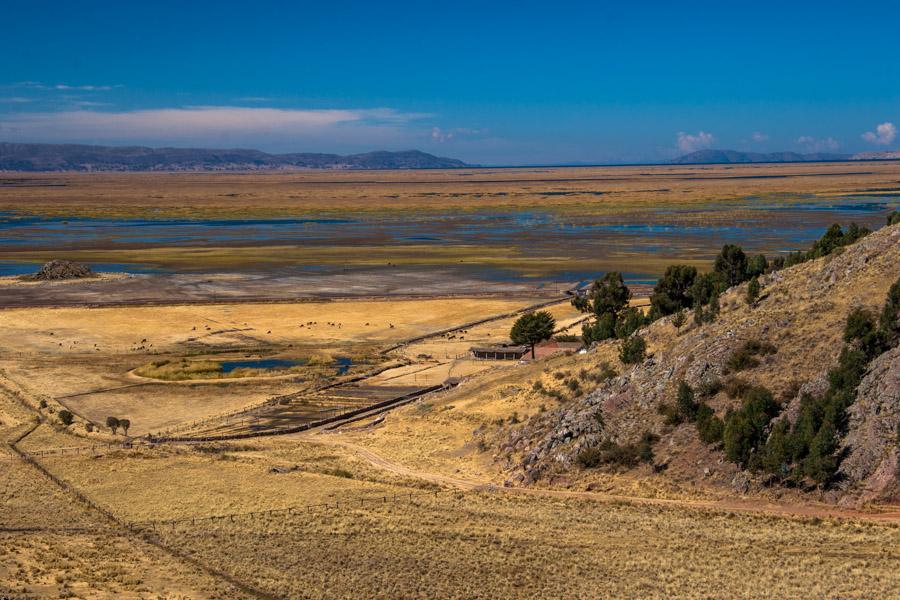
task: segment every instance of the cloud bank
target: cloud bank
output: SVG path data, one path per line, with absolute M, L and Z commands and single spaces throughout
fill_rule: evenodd
M 0 137 L 10 141 L 124 143 L 201 145 L 218 144 L 256 144 L 272 148 L 312 147 L 316 145 L 392 145 L 417 138 L 428 138 L 430 130 L 415 123 L 430 116 L 423 113 L 407 113 L 388 108 L 344 109 L 288 109 L 218 106 L 191 107 L 125 111 L 75 110 L 52 112 L 20 112 L 0 115 Z

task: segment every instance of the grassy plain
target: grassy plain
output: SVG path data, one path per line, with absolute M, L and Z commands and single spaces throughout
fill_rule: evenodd
M 367 228 L 336 229 L 324 238 L 303 234 L 304 224 L 299 222 L 286 240 L 270 234 L 226 241 L 212 239 L 181 244 L 110 237 L 59 245 L 34 243 L 0 248 L 0 260 L 38 262 L 61 256 L 94 263 L 139 264 L 174 271 L 283 268 L 304 265 L 330 269 L 416 266 L 503 270 L 531 279 L 613 270 L 647 275 L 660 273 L 673 260 L 704 268 L 733 225 L 761 227 L 764 232 L 748 241 L 756 248 L 770 252 L 784 252 L 791 244 L 765 230 L 769 223 L 774 231 L 786 220 L 820 223 L 823 230 L 833 217 L 828 210 L 790 212 L 792 206 L 813 200 L 838 202 L 847 196 L 895 203 L 900 191 L 899 162 L 821 164 L 499 169 L 414 172 L 305 172 L 250 174 L 62 174 L 16 175 L 0 186 L 0 213 L 65 218 L 228 220 L 255 219 L 345 219 L 366 224 Z M 686 227 L 680 236 L 667 235 L 667 229 Z M 572 232 L 581 232 L 579 243 L 572 244 Z M 498 224 L 509 230 L 491 233 Z M 705 228 L 720 228 L 715 236 Z M 424 232 L 431 241 L 417 239 Z

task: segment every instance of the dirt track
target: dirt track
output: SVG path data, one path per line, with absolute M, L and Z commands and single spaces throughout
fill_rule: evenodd
M 320 432 L 303 434 L 302 439 L 307 442 L 341 447 L 353 452 L 376 467 L 395 474 L 468 491 L 489 489 L 503 493 L 556 498 L 575 498 L 607 503 L 626 503 L 641 506 L 663 506 L 675 508 L 696 509 L 715 511 L 755 513 L 785 517 L 832 518 L 853 519 L 882 522 L 900 522 L 900 508 L 894 507 L 888 512 L 869 512 L 835 507 L 823 504 L 794 505 L 772 503 L 757 499 L 736 499 L 708 501 L 701 500 L 693 501 L 638 497 L 583 491 L 559 490 L 519 487 L 503 487 L 487 480 L 474 480 L 450 476 L 442 473 L 422 471 L 397 463 L 359 445 L 335 438 L 333 434 L 324 434 Z

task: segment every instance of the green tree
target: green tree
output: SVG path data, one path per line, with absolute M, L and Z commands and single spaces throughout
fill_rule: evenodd
M 765 273 L 769 266 L 767 259 L 764 254 L 758 254 L 748 258 L 747 275 L 750 277 L 758 276 Z
M 714 272 L 720 275 L 721 279 L 726 282 L 728 287 L 740 284 L 747 278 L 748 261 L 746 256 L 742 249 L 737 245 L 727 244 L 722 249 L 719 255 L 716 257 L 714 265 Z
M 123 429 L 124 435 L 128 436 L 128 430 L 130 427 L 130 420 L 126 419 L 119 419 L 119 426 Z
M 119 421 L 116 417 L 112 416 L 108 416 L 106 419 L 106 426 L 110 428 L 113 434 L 115 435 L 119 426 Z
M 523 315 L 515 322 L 511 330 L 510 337 L 513 342 L 517 344 L 521 344 L 530 346 L 532 358 L 535 358 L 535 345 L 540 342 L 549 339 L 553 334 L 555 327 L 555 320 L 549 312 L 543 311 L 530 312 Z
M 585 323 L 582 327 L 582 340 L 586 347 L 592 343 L 616 337 L 616 316 L 610 313 L 606 313 L 597 317 L 593 323 Z
M 686 321 L 686 317 L 685 310 L 680 310 L 674 314 L 672 320 L 672 324 L 676 329 L 680 329 L 684 325 Z
M 644 325 L 645 319 L 639 308 L 633 307 L 628 307 L 621 312 L 617 320 L 615 328 L 615 335 L 620 339 L 624 339 L 628 337 Z
M 651 306 L 659 316 L 665 316 L 679 311 L 686 308 L 692 308 L 693 302 L 690 293 L 691 288 L 697 276 L 697 268 L 687 265 L 669 265 L 662 278 L 658 280 L 651 298 Z
M 591 295 L 593 313 L 598 316 L 609 313 L 616 315 L 627 306 L 631 296 L 631 291 L 625 286 L 621 273 L 613 271 L 605 274 L 602 278 L 595 281 L 592 286 Z
M 748 283 L 748 287 L 746 295 L 746 300 L 748 305 L 754 306 L 759 297 L 760 293 L 760 285 L 757 277 L 753 276 Z
M 622 341 L 620 348 L 619 357 L 623 364 L 635 364 L 643 361 L 646 354 L 646 342 L 639 335 L 632 335 Z
M 695 279 L 688 294 L 691 298 L 692 304 L 695 308 L 699 306 L 708 304 L 712 298 L 718 295 L 728 287 L 722 278 L 721 275 L 715 272 L 711 272 L 698 275 Z
M 891 213 L 887 215 L 886 221 L 886 225 L 890 226 L 896 224 L 900 223 L 900 210 L 895 210 L 891 212 Z

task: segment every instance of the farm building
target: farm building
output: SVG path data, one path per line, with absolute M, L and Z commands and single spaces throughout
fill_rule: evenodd
M 517 346 L 512 345 L 508 346 L 495 346 L 473 347 L 469 350 L 475 359 L 500 360 L 517 360 L 522 359 L 525 354 L 529 351 L 528 347 L 523 345 Z

